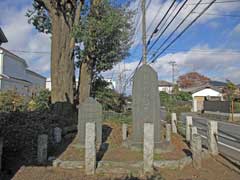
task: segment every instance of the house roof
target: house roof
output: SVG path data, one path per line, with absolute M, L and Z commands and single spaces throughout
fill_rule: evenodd
M 3 43 L 8 42 L 7 38 L 6 37 L 1 28 L 0 29 L 0 44 Z
M 36 76 L 37 76 L 46 80 L 46 77 L 43 76 L 29 69 L 26 69 L 27 72 L 35 75 Z
M 9 55 L 14 57 L 20 61 L 27 67 L 28 67 L 28 66 L 25 60 L 22 58 L 13 53 L 6 49 L 2 47 L 0 47 L 0 51 L 1 50 L 5 53 Z
M 219 81 L 211 81 L 207 84 L 209 84 L 213 86 L 219 87 L 223 87 L 227 85 L 227 83 Z
M 192 93 L 192 94 L 202 90 L 204 89 L 208 89 L 206 88 L 211 89 L 212 89 L 218 92 L 222 92 L 221 91 L 218 87 L 210 85 L 211 84 L 205 84 L 201 86 L 194 87 L 183 89 L 182 90 L 182 91 Z
M 173 84 L 167 81 L 161 80 L 160 79 L 158 85 L 160 86 L 171 87 L 172 85 Z

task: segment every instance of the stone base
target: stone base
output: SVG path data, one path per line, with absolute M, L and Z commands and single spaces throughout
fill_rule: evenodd
M 163 153 L 171 152 L 174 151 L 175 147 L 170 143 L 166 141 L 163 141 L 159 143 L 155 143 L 154 146 L 154 152 L 158 154 Z M 128 139 L 122 143 L 122 146 L 130 149 L 134 151 L 143 151 L 143 144 L 137 143 L 139 144 L 135 144 L 131 142 L 132 141 Z

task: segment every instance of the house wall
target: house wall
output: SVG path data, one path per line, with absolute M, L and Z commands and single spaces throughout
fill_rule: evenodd
M 0 69 L 1 69 L 0 73 L 3 75 L 0 80 L 1 82 L 1 86 L 0 87 L 2 91 L 9 90 L 16 90 L 19 94 L 26 95 L 27 95 L 27 87 L 31 84 L 25 81 L 24 81 L 26 74 L 26 67 L 27 67 L 25 63 L 10 55 L 1 51 L 0 56 L 1 54 L 1 58 Z
M 222 94 L 219 92 L 209 88 L 205 88 L 207 89 L 204 89 L 195 93 L 192 94 L 193 99 L 195 97 L 205 97 L 209 96 L 216 97 L 222 97 Z
M 30 86 L 30 91 L 31 95 L 33 93 L 38 93 L 40 90 L 45 89 L 46 85 L 46 78 L 39 76 L 39 75 L 32 72 L 28 70 L 26 70 L 26 79 L 32 83 L 31 88 Z
M 163 86 L 159 86 L 158 88 L 159 92 L 165 92 L 169 94 L 173 93 L 172 92 L 172 87 Z
M 11 77 L 15 77 L 21 79 L 25 79 L 26 73 L 26 65 L 22 62 L 18 60 L 17 59 L 12 57 L 7 54 L 4 54 L 3 61 L 3 74 L 4 74 Z
M 40 90 L 45 88 L 45 83 L 46 79 L 43 77 L 39 75 L 28 70 L 27 71 L 27 66 L 26 62 L 22 59 L 7 51 L 2 49 L 0 49 L 0 90 L 3 91 L 12 90 L 16 90 L 19 94 L 31 96 L 32 94 L 31 88 L 32 89 L 36 89 Z

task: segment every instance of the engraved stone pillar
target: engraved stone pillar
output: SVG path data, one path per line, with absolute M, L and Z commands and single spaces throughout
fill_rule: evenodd
M 0 173 L 2 169 L 2 161 L 3 147 L 3 139 L 4 138 L 0 137 Z
M 213 155 L 218 155 L 218 143 L 217 145 L 218 137 L 217 138 L 218 130 L 218 125 L 216 121 L 209 121 L 208 124 L 208 146 L 209 152 Z
M 54 139 L 55 143 L 60 143 L 62 139 L 62 129 L 58 127 L 55 127 L 53 132 L 54 136 Z
M 87 122 L 91 122 L 96 123 L 96 141 L 97 145 L 101 145 L 102 141 L 102 108 L 101 104 L 97 102 L 97 101 L 90 97 L 91 98 L 86 99 L 83 103 L 79 105 L 78 118 L 78 136 L 80 143 L 80 144 L 83 148 L 85 145 L 85 137 L 86 131 L 85 133 L 86 124 Z
M 123 123 L 125 124 L 122 124 L 122 135 L 123 141 L 126 141 L 127 139 L 127 132 L 128 134 L 127 129 L 127 124 Z
M 190 129 L 192 125 L 192 117 L 191 116 L 187 116 L 186 119 L 186 141 L 189 142 L 190 142 L 191 138 L 191 129 Z
M 201 156 L 202 150 L 202 145 L 201 136 L 197 134 L 194 134 L 192 138 L 192 152 L 193 164 L 194 168 L 199 169 L 202 167 L 202 160 L 201 162 L 202 154 Z
M 47 160 L 47 153 L 48 149 L 47 151 L 48 139 L 48 135 L 44 134 L 40 135 L 38 137 L 38 146 L 37 157 L 38 163 L 40 163 L 41 164 L 46 162 Z
M 85 171 L 87 175 L 91 175 L 95 174 L 96 164 L 96 147 L 95 143 L 96 137 L 96 132 L 95 123 L 91 122 L 92 123 L 88 122 L 87 121 L 86 125 L 85 146 Z
M 153 164 L 154 148 L 154 125 L 151 123 L 144 123 L 144 151 L 143 149 L 144 157 L 144 172 L 152 172 L 153 170 Z
M 166 140 L 167 142 L 171 142 L 171 124 L 166 124 Z
M 192 139 L 194 134 L 198 134 L 197 131 L 197 127 L 193 126 L 189 129 L 191 129 L 191 133 L 190 144 L 192 143 Z
M 155 148 L 160 148 L 162 139 L 161 132 L 162 127 L 160 115 L 160 100 L 158 88 L 158 79 L 157 74 L 151 66 L 144 64 L 138 69 L 134 75 L 133 82 L 132 98 L 133 98 L 132 108 L 133 122 L 133 132 L 131 142 L 132 140 L 132 146 L 138 148 L 142 149 L 143 145 L 143 135 L 144 123 L 154 123 L 154 138 Z
M 172 132 L 174 133 L 177 133 L 177 118 L 176 113 L 172 113 L 171 116 Z

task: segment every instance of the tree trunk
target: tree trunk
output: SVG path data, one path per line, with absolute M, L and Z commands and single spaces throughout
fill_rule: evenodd
M 73 91 L 74 66 L 74 62 L 72 57 L 73 49 L 74 46 L 72 44 L 74 41 L 72 37 L 70 36 L 71 30 L 64 19 L 65 18 L 61 15 L 54 15 L 52 18 L 52 31 L 51 58 L 51 83 L 52 88 L 51 95 L 51 99 L 53 104 L 67 104 L 72 105 L 73 103 Z M 61 111 L 61 109 L 58 110 Z
M 88 56 L 86 62 L 83 62 L 81 66 L 80 83 L 80 89 L 79 104 L 84 102 L 86 98 L 88 98 L 90 96 L 91 82 L 91 66 L 89 66 L 89 59 Z

